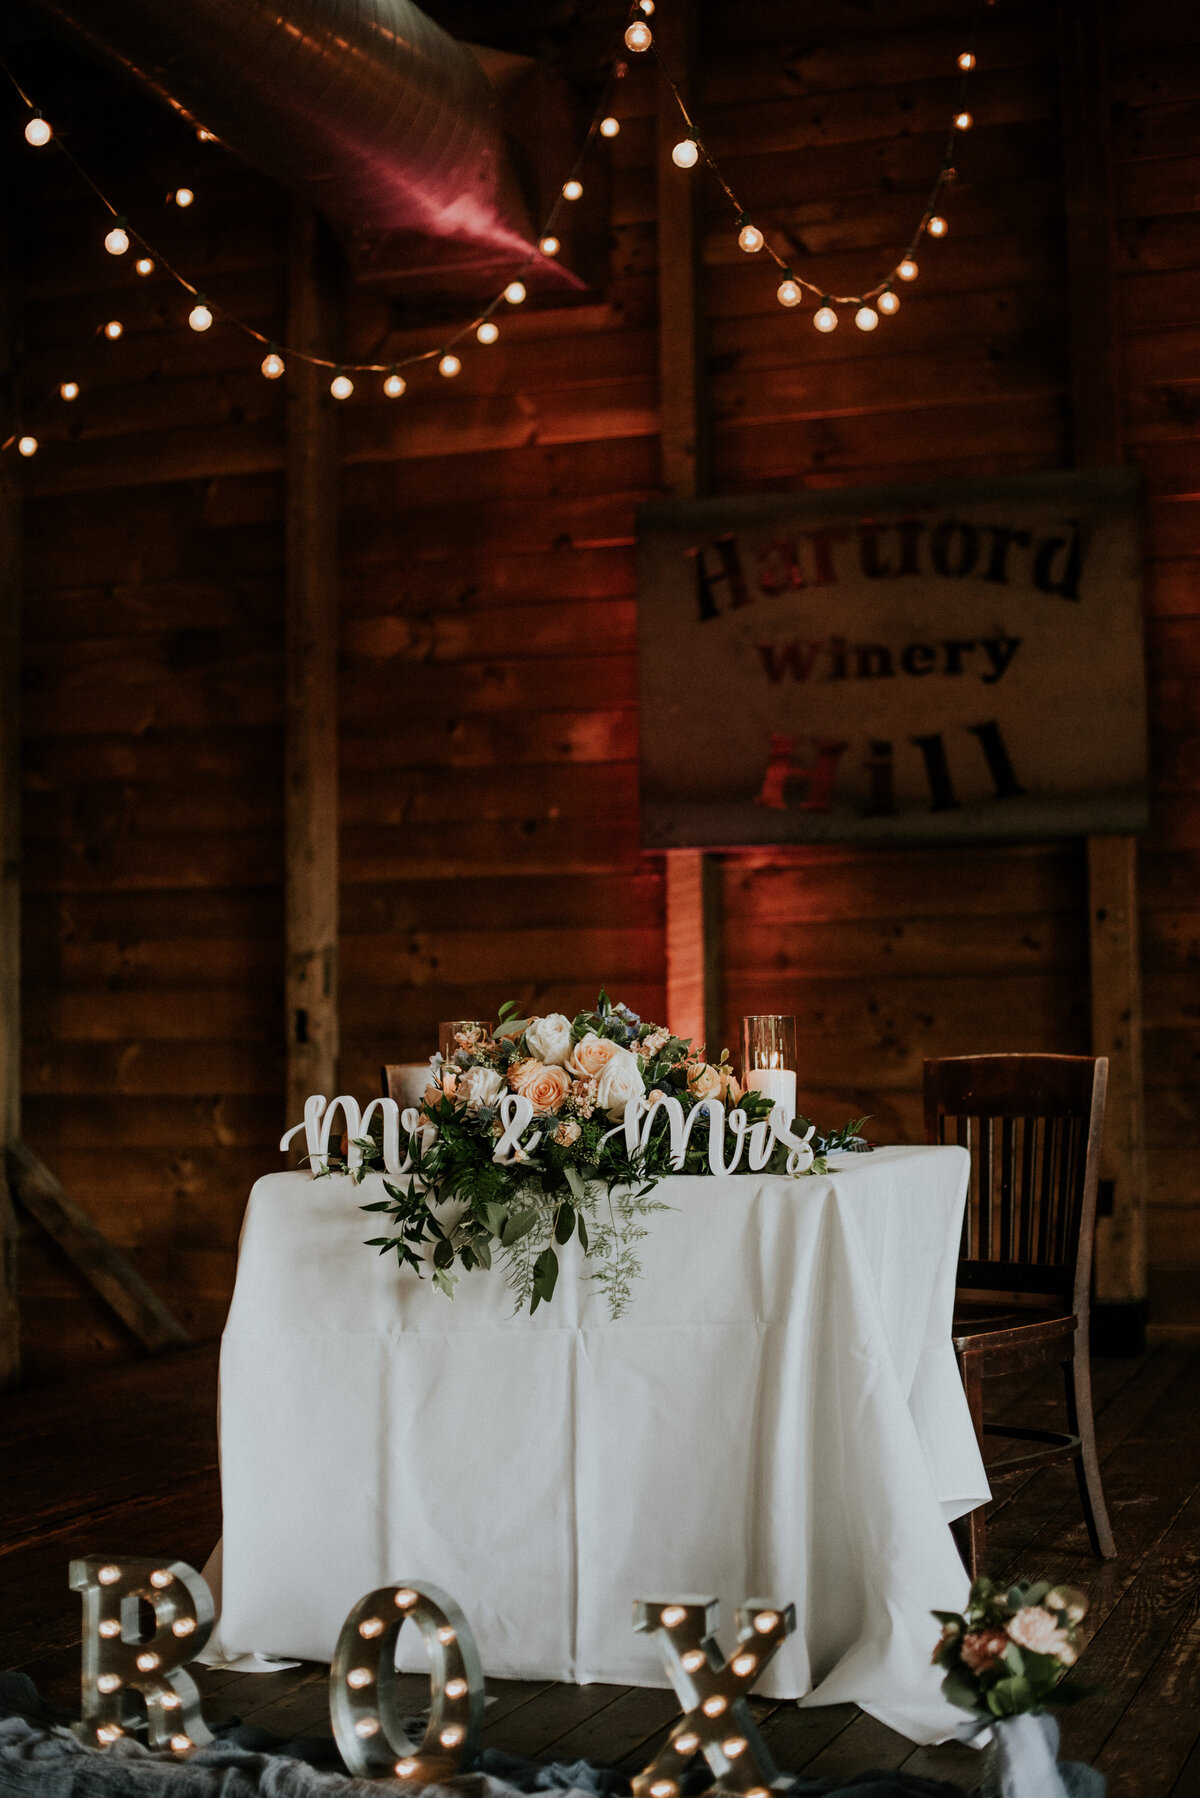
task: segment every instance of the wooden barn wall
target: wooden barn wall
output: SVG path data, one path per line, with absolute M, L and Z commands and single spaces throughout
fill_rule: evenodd
M 231 1286 L 241 1209 L 254 1174 L 274 1166 L 282 1102 L 282 434 L 286 384 L 263 381 L 254 348 L 228 329 L 194 336 L 177 292 L 104 256 L 96 213 L 62 167 L 26 157 L 28 382 L 85 384 L 69 420 L 53 414 L 26 479 L 26 1135 L 197 1332 L 218 1330 Z M 638 848 L 634 507 L 659 490 L 652 78 L 635 65 L 618 98 L 622 134 L 608 146 L 609 272 L 580 305 L 507 313 L 498 345 L 469 351 L 456 381 L 421 373 L 395 404 L 367 380 L 340 410 L 342 1089 L 370 1094 L 380 1061 L 424 1056 L 441 1017 L 492 1014 L 505 997 L 570 1008 L 607 986 L 653 1016 L 664 1008 L 663 862 Z M 730 492 L 1058 468 L 1069 458 L 1062 190 L 1053 9 L 1012 3 L 988 18 L 946 243 L 928 246 L 898 315 L 868 338 L 846 321 L 831 340 L 777 305 L 769 269 L 737 250 L 727 211 L 707 207 L 704 296 L 715 487 Z M 1122 1 L 1110 8 L 1126 425 L 1151 493 L 1149 613 L 1156 804 L 1142 859 L 1154 1320 L 1200 1327 L 1200 1190 L 1194 1170 L 1200 1030 L 1200 653 L 1196 648 L 1199 469 L 1196 400 L 1200 24 L 1179 8 Z M 1087 912 L 1083 845 L 736 855 L 723 858 L 725 1040 L 744 1010 L 795 1010 L 800 1023 L 802 1093 L 822 1121 L 869 1111 L 881 1139 L 913 1139 L 923 1055 L 994 1048 L 1088 1048 Z M 937 160 L 967 8 L 958 0 L 831 1 L 803 36 L 786 0 L 703 10 L 705 127 L 758 218 L 845 290 L 871 280 L 908 234 Z M 44 66 L 94 166 L 151 219 L 212 296 L 273 333 L 284 309 L 286 203 L 280 193 L 97 74 L 54 56 Z M 48 1249 L 24 1242 L 24 1300 L 31 1371 L 128 1347 Z M 347 293 L 344 353 L 384 361 L 429 343 L 437 324 L 357 288 Z M 595 64 L 621 12 L 594 4 L 571 34 L 545 44 L 579 72 Z M 198 193 L 187 218 L 162 202 L 181 180 Z M 430 7 L 470 37 L 469 5 Z M 114 310 L 127 327 L 117 346 L 94 335 Z

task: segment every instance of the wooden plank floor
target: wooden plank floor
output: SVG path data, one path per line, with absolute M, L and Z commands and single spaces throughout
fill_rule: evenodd
M 1200 1432 L 1196 1427 L 1200 1349 L 1162 1345 L 1138 1360 L 1095 1363 L 1098 1423 L 1105 1482 L 1119 1554 L 1107 1565 L 1090 1556 L 1070 1470 L 1051 1467 L 1004 1491 L 991 1513 L 990 1564 L 995 1575 L 1061 1578 L 1091 1593 L 1090 1640 L 1075 1676 L 1102 1692 L 1064 1717 L 1064 1754 L 1094 1763 L 1108 1775 L 1111 1798 L 1200 1798 Z M 78 1694 L 79 1600 L 67 1587 L 67 1561 L 77 1553 L 172 1553 L 201 1566 L 220 1532 L 215 1421 L 216 1346 L 125 1365 L 78 1384 L 0 1396 L 0 1667 L 25 1669 L 51 1699 L 70 1706 Z M 488 1744 L 518 1754 L 557 1759 L 585 1757 L 636 1771 L 676 1715 L 671 1694 L 641 1689 L 492 1680 L 486 1730 Z M 757 1715 L 780 1766 L 816 1777 L 894 1766 L 969 1784 L 977 1758 L 962 1747 L 920 1749 L 848 1705 L 801 1711 L 795 1705 L 756 1701 Z M 210 1722 L 232 1715 L 288 1736 L 328 1734 L 325 1667 L 311 1664 L 264 1676 L 199 1671 Z M 995 1413 L 1012 1421 L 1047 1423 L 1057 1409 L 1056 1396 L 1028 1380 L 996 1384 Z M 413 1678 L 414 1701 L 427 1688 Z

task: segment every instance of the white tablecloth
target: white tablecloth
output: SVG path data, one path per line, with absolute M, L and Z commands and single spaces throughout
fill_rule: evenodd
M 516 1316 L 502 1274 L 465 1274 L 452 1302 L 362 1244 L 381 1220 L 356 1208 L 381 1186 L 288 1172 L 258 1180 L 250 1197 L 220 1368 L 225 1577 L 219 1649 L 329 1660 L 345 1612 L 372 1587 L 398 1578 L 424 1578 L 453 1593 L 473 1623 L 486 1671 L 495 1676 L 667 1685 L 656 1646 L 630 1628 L 634 1598 L 701 1593 L 719 1595 L 727 1625 L 744 1597 L 795 1602 L 799 1626 L 757 1689 L 766 1695 L 855 1702 L 919 1742 L 945 1737 L 959 1720 L 939 1696 L 930 1608 L 959 1608 L 968 1586 L 947 1522 L 986 1498 L 988 1490 L 948 1338 L 968 1156 L 955 1146 L 836 1157 L 828 1177 L 671 1178 L 656 1190 L 671 1209 L 652 1218 L 631 1310 L 614 1324 L 574 1245 L 566 1250 L 553 1304 Z

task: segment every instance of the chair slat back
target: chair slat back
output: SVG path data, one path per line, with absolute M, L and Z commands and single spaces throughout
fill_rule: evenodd
M 971 1154 L 971 1172 L 961 1251 L 960 1284 L 967 1287 L 1061 1296 L 1086 1314 L 1108 1065 L 1106 1058 L 1010 1054 L 929 1060 L 924 1063 L 925 1139 L 932 1144 L 955 1140 Z

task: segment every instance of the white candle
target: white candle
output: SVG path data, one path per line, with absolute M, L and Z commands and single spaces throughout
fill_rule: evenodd
M 790 1117 L 794 1117 L 796 1112 L 796 1071 L 780 1068 L 754 1068 L 747 1073 L 746 1086 L 761 1091 L 775 1102 L 783 1104 Z
M 409 1107 L 420 1107 L 425 1091 L 432 1081 L 430 1063 L 426 1061 L 418 1064 L 400 1064 L 397 1071 L 399 1076 L 398 1085 L 393 1074 L 393 1093 L 402 1111 Z

